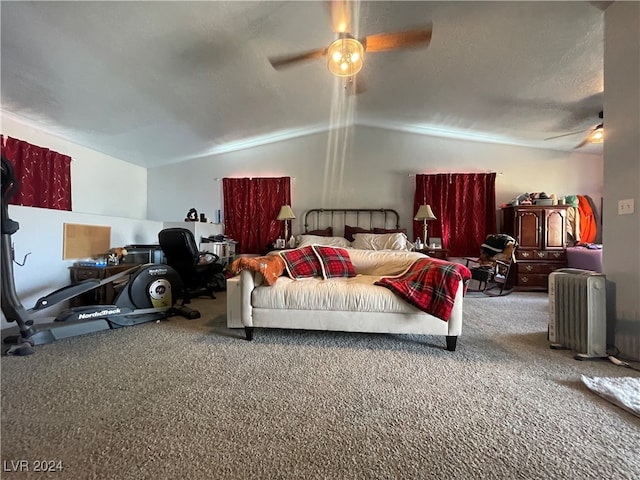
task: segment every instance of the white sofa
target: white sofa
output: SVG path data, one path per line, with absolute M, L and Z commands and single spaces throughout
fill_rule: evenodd
M 260 273 L 244 270 L 240 271 L 241 319 L 248 340 L 252 340 L 254 328 L 273 328 L 407 334 L 442 335 L 446 337 L 446 348 L 451 351 L 455 350 L 457 338 L 461 333 L 462 327 L 464 282 L 460 279 L 449 319 L 446 321 L 424 312 L 410 304 L 385 287 L 373 284 L 383 276 L 400 275 L 418 259 L 424 259 L 425 255 L 415 252 L 362 250 L 349 248 L 348 252 L 357 276 L 349 278 L 314 278 L 294 280 L 283 274 L 270 286 L 265 284 Z

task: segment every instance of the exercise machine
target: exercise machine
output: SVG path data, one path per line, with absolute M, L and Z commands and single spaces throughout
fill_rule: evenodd
M 2 155 L 1 251 L 0 256 L 1 290 L 1 309 L 7 321 L 17 323 L 19 334 L 4 338 L 8 348 L 3 352 L 8 355 L 28 355 L 34 353 L 34 346 L 51 343 L 59 339 L 154 321 L 174 315 L 181 315 L 192 320 L 201 316 L 198 311 L 177 303 L 177 298 L 183 295 L 183 285 L 177 272 L 167 265 L 159 264 L 136 265 L 131 268 L 104 279 L 88 279 L 76 284 L 63 287 L 37 300 L 33 308 L 26 310 L 16 292 L 13 265 L 14 258 L 11 237 L 19 228 L 19 223 L 8 217 L 8 202 L 19 186 L 10 162 Z M 34 318 L 39 317 L 42 312 L 89 291 L 112 282 L 118 292 L 112 305 L 94 305 L 70 308 L 58 314 L 51 323 L 34 324 Z

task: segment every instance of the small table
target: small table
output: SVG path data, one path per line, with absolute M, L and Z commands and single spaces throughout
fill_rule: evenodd
M 439 248 L 433 249 L 435 248 L 423 248 L 424 249 L 415 250 L 420 253 L 425 254 L 433 258 L 436 258 L 448 261 L 448 249 Z
M 95 266 L 82 266 L 74 265 L 69 267 L 71 283 L 76 284 L 88 279 L 95 279 L 102 280 L 116 274 L 140 265 L 133 263 L 122 263 L 118 265 L 109 265 L 101 267 Z M 117 295 L 113 283 L 108 283 L 75 297 L 70 300 L 70 307 L 76 307 L 90 305 L 98 305 L 113 304 Z

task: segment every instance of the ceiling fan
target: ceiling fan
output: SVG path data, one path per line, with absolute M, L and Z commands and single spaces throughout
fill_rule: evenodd
M 589 143 L 602 143 L 604 139 L 604 122 L 602 121 L 594 127 L 587 129 L 555 136 L 549 137 L 544 139 L 545 141 L 549 140 L 582 133 L 589 132 L 585 137 L 579 144 L 574 147 L 574 149 L 580 148 L 584 146 Z M 603 121 L 603 111 L 599 111 L 599 117 Z
M 432 32 L 431 25 L 416 29 L 399 32 L 370 35 L 360 39 L 355 38 L 350 32 L 351 26 L 351 14 L 348 0 L 332 0 L 330 4 L 333 29 L 339 36 L 336 40 L 326 47 L 282 56 L 270 57 L 269 61 L 274 69 L 278 70 L 302 62 L 312 60 L 326 56 L 329 71 L 337 76 L 346 78 L 354 76 L 363 68 L 365 53 L 370 53 L 408 48 L 425 47 L 430 43 Z

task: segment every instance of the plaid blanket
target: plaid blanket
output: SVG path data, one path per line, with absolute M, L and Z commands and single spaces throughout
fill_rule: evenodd
M 388 288 L 408 302 L 421 310 L 445 321 L 449 320 L 460 280 L 467 282 L 471 277 L 470 269 L 463 265 L 430 258 L 416 260 L 403 274 L 391 277 L 383 277 L 374 284 Z

